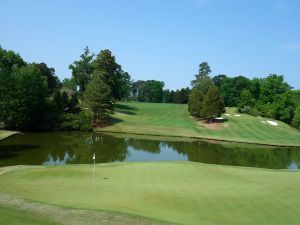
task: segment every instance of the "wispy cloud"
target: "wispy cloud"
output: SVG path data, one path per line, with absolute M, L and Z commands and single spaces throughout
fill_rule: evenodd
M 287 42 L 282 44 L 281 43 L 280 48 L 283 50 L 291 52 L 300 52 L 300 42 Z

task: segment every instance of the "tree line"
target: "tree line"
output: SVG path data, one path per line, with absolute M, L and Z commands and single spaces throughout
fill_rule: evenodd
M 189 96 L 189 110 L 192 116 L 203 118 L 207 117 L 207 110 L 215 113 L 212 117 L 220 116 L 223 111 L 224 113 L 224 106 L 229 107 L 237 107 L 238 111 L 242 113 L 246 113 L 255 116 L 265 117 L 282 121 L 300 130 L 300 91 L 295 91 L 284 79 L 284 75 L 271 74 L 264 78 L 257 78 L 249 79 L 243 76 L 231 77 L 221 74 L 210 78 L 211 70 L 207 62 L 202 62 L 199 67 L 199 72 L 195 77 L 196 79 L 191 82 L 192 88 L 191 94 Z M 207 95 L 210 90 L 211 99 L 209 100 Z
M 103 126 L 109 123 L 109 116 L 114 110 L 114 103 L 121 100 L 162 103 L 174 103 L 187 104 L 190 114 L 194 117 L 211 120 L 225 112 L 225 107 L 237 107 L 240 112 L 280 120 L 289 124 L 296 128 L 300 129 L 300 91 L 294 91 L 290 85 L 285 82 L 282 75 L 272 74 L 264 78 L 257 78 L 249 79 L 243 76 L 231 77 L 221 74 L 211 78 L 211 69 L 207 62 L 202 62 L 197 73 L 191 83 L 191 87 L 174 90 L 164 89 L 164 82 L 155 80 L 142 80 L 132 81 L 129 73 L 123 70 L 121 65 L 117 63 L 115 56 L 107 49 L 102 50 L 96 55 L 91 53 L 87 46 L 79 58 L 68 67 L 72 72 L 72 77 L 60 81 L 53 68 L 48 67 L 46 63 L 29 63 L 24 61 L 20 55 L 14 52 L 0 47 L 0 122 L 6 129 L 23 130 L 88 130 L 95 126 Z

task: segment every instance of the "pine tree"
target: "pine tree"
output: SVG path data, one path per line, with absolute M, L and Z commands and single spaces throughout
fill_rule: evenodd
M 210 87 L 207 93 L 204 98 L 202 105 L 201 116 L 206 117 L 208 117 L 211 122 L 213 118 L 216 117 L 220 116 L 221 114 L 225 112 L 224 102 L 223 98 L 220 94 L 219 91 L 215 85 L 214 85 Z
M 86 87 L 86 90 L 84 94 L 84 99 L 87 107 L 91 110 L 93 114 L 94 122 L 95 123 L 99 120 L 103 120 L 108 114 L 112 113 L 112 98 L 110 88 L 104 83 L 99 75 L 95 75 L 90 82 Z

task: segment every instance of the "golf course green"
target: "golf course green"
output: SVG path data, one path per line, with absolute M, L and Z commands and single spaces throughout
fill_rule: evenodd
M 223 166 L 186 162 L 149 162 L 145 163 L 113 163 L 96 165 L 94 182 L 92 174 L 93 169 L 91 165 L 48 167 L 39 166 L 17 169 L 1 173 L 0 178 L 0 188 L 1 192 L 24 198 L 31 201 L 81 209 L 107 210 L 145 217 L 159 221 L 163 221 L 180 224 L 231 224 L 275 224 L 279 225 L 294 224 L 299 224 L 300 202 L 300 173 L 296 171 L 260 169 L 250 168 Z
M 4 139 L 17 133 L 19 132 L 10 131 L 2 130 L 0 130 L 0 131 L 0 140 Z
M 188 137 L 208 139 L 262 144 L 286 146 L 300 146 L 300 132 L 297 130 L 282 122 L 272 120 L 278 124 L 276 126 L 266 122 L 271 120 L 259 117 L 236 113 L 234 108 L 227 108 L 227 113 L 222 116 L 225 122 L 214 123 L 213 125 L 204 123 L 193 118 L 189 114 L 186 105 L 178 104 L 152 103 L 145 103 L 129 102 L 127 103 L 121 103 L 117 104 L 115 112 L 113 115 L 113 125 L 96 129 L 100 131 L 155 135 L 167 136 Z

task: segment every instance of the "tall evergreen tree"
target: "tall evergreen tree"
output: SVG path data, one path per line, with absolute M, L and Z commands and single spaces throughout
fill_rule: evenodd
M 106 85 L 111 89 L 111 93 L 114 99 L 117 100 L 128 97 L 130 90 L 130 75 L 126 72 L 123 71 L 121 67 L 116 61 L 115 56 L 113 56 L 111 51 L 107 49 L 103 50 L 101 50 L 101 51 L 93 62 L 93 70 L 94 68 L 96 74 L 98 74 Z
M 80 56 L 80 60 L 72 62 L 74 63 L 69 66 L 69 69 L 73 70 L 72 71 L 72 75 L 75 83 L 78 89 L 79 94 L 82 94 L 85 90 L 86 86 L 89 82 L 91 79 L 91 77 L 93 69 L 92 62 L 94 55 L 89 53 L 91 52 L 87 46 L 84 50 L 84 53 Z
M 214 117 L 218 117 L 219 116 L 226 111 L 225 110 L 225 109 L 223 97 L 220 94 L 216 86 L 215 85 L 211 87 L 210 87 L 208 91 L 203 100 L 201 112 L 201 116 L 206 117 L 210 118 L 210 122 Z
M 84 93 L 84 100 L 87 107 L 92 111 L 94 120 L 94 124 L 97 123 L 97 119 L 101 121 L 108 116 L 108 114 L 112 113 L 112 98 L 110 88 L 103 81 L 101 77 L 97 75 L 92 77 L 92 79 L 88 84 Z

